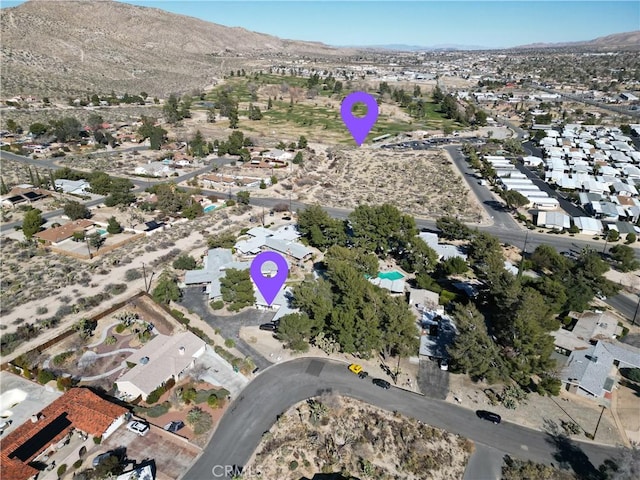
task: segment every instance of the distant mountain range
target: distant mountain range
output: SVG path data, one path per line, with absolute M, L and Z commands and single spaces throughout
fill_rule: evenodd
M 610 50 L 620 48 L 625 48 L 640 49 L 640 30 L 627 32 L 609 35 L 586 41 L 557 43 L 537 43 L 519 46 L 513 48 L 522 49 L 535 49 L 558 48 L 572 47 L 579 48 L 591 48 L 601 50 Z
M 232 28 L 157 9 L 110 1 L 31 0 L 14 7 L 0 9 L 0 62 L 2 66 L 2 95 L 32 94 L 48 96 L 76 95 L 89 92 L 108 93 L 112 91 L 157 95 L 201 89 L 223 74 L 250 65 L 249 60 L 260 58 L 285 60 L 302 55 L 317 56 L 347 55 L 352 52 L 318 43 L 288 40 L 239 28 Z
M 405 51 L 409 52 L 430 51 L 459 51 L 487 50 L 487 47 L 472 45 L 447 44 L 428 46 L 424 46 L 400 44 L 387 44 L 385 45 L 363 46 L 354 46 L 349 48 L 358 48 L 380 50 Z
M 16 7 L 0 8 L 0 62 L 2 66 L 2 95 L 6 97 L 20 94 L 56 97 L 84 95 L 88 93 L 139 93 L 143 91 L 151 95 L 165 96 L 169 93 L 201 90 L 223 74 L 246 67 L 262 68 L 281 61 L 286 62 L 301 56 L 339 58 L 340 63 L 363 49 L 418 51 L 483 50 L 482 46 L 450 44 L 435 45 L 428 47 L 396 44 L 371 47 L 335 47 L 315 42 L 288 40 L 239 28 L 232 28 L 190 17 L 171 13 L 158 9 L 105 0 L 30 0 Z M 535 48 L 582 47 L 600 50 L 640 47 L 640 30 L 599 38 L 588 42 L 526 45 L 518 48 Z

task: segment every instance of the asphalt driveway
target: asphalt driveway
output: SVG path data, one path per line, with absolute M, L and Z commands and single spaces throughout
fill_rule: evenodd
M 449 389 L 449 373 L 440 369 L 437 361 L 427 360 L 420 359 L 420 363 L 418 377 L 418 385 L 420 390 L 425 396 L 442 400 L 446 399 Z
M 214 328 L 219 330 L 221 335 L 226 339 L 234 339 L 237 349 L 245 355 L 251 357 L 258 368 L 262 370 L 273 364 L 263 357 L 247 343 L 239 337 L 239 332 L 241 327 L 250 326 L 257 326 L 263 323 L 270 322 L 274 316 L 276 312 L 263 311 L 252 309 L 247 310 L 236 315 L 226 316 L 218 315 L 214 314 L 208 304 L 209 302 L 207 295 L 202 292 L 200 287 L 190 287 L 183 289 L 183 294 L 179 303 L 188 310 L 195 313 L 207 323 Z

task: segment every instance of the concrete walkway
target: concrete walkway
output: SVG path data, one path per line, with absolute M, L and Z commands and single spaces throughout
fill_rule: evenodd
M 93 348 L 98 346 L 103 343 L 106 339 L 108 333 L 111 328 L 116 326 L 120 323 L 122 322 L 118 321 L 109 325 L 104 328 L 103 329 L 99 340 L 89 345 L 87 345 L 87 348 Z
M 133 353 L 137 351 L 137 349 L 129 348 L 124 348 L 100 354 L 90 351 L 85 352 L 78 361 L 78 368 L 83 369 L 88 367 L 98 358 L 106 357 L 116 355 L 123 352 L 129 353 Z M 80 377 L 80 381 L 93 381 L 108 377 L 114 373 L 126 367 L 125 361 L 122 364 L 109 371 L 93 376 Z

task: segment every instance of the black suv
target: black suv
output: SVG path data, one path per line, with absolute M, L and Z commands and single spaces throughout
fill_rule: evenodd
M 372 383 L 384 389 L 390 389 L 391 386 L 389 382 L 385 380 L 377 378 L 372 379 Z
M 495 424 L 497 424 L 501 423 L 501 416 L 495 413 L 483 410 L 478 410 L 476 413 L 478 417 L 492 422 Z
M 266 324 L 261 324 L 259 327 L 260 330 L 271 331 L 276 331 L 277 329 L 277 325 L 273 323 L 264 323 Z

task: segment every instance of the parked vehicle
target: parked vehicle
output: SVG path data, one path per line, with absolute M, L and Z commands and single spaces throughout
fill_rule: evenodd
M 271 331 L 275 331 L 277 330 L 277 326 L 273 323 L 264 323 L 266 324 L 261 324 L 259 327 L 260 330 Z
M 348 368 L 352 373 L 357 374 L 359 378 L 363 379 L 368 377 L 368 372 L 364 371 L 362 366 L 358 364 L 350 364 Z
M 146 424 L 138 421 L 132 421 L 127 425 L 127 429 L 141 436 L 145 436 L 149 431 L 150 429 L 149 425 Z
M 185 426 L 184 422 L 180 421 L 171 421 L 171 422 L 167 424 L 163 427 L 164 429 L 165 430 L 170 432 L 175 433 L 181 429 Z
M 501 423 L 501 416 L 495 413 L 489 411 L 483 410 L 478 410 L 476 413 L 478 417 L 493 422 L 491 423 L 497 424 Z
M 448 360 L 446 359 L 441 359 L 440 362 L 440 369 L 444 371 L 447 371 L 448 369 Z
M 384 389 L 390 389 L 391 385 L 388 381 L 382 379 L 376 378 L 375 377 L 372 381 L 372 383 Z

